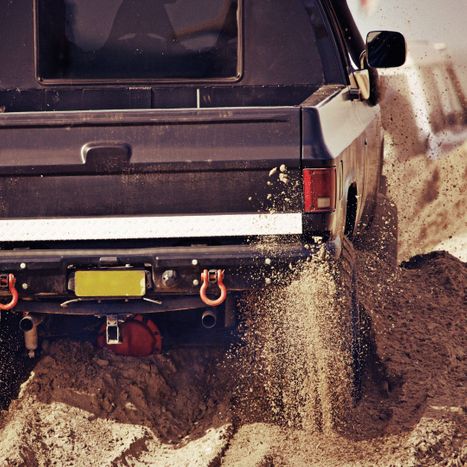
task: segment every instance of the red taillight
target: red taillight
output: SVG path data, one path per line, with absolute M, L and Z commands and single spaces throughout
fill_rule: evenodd
M 303 169 L 303 176 L 304 208 L 304 212 L 327 212 L 335 210 L 336 196 L 336 171 L 334 167 L 333 168 L 313 169 Z

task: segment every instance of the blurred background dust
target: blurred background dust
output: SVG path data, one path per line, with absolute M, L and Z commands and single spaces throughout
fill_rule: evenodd
M 444 43 L 449 51 L 461 80 L 464 92 L 467 92 L 467 43 L 464 32 L 467 15 L 467 0 L 412 0 L 408 1 L 392 0 L 349 0 L 349 5 L 360 29 L 364 35 L 371 30 L 384 29 L 397 30 L 403 33 L 409 42 L 418 41 L 428 41 L 432 43 Z

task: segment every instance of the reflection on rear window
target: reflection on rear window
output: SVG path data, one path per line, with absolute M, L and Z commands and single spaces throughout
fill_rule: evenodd
M 37 0 L 38 77 L 43 80 L 114 80 L 207 79 L 234 78 L 238 73 L 238 0 Z

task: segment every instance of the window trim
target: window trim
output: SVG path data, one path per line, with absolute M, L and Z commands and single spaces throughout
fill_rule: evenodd
M 320 12 L 323 23 L 325 25 L 329 38 L 332 42 L 336 60 L 337 60 L 341 82 L 336 83 L 328 82 L 326 74 L 326 65 L 323 61 L 323 69 L 325 72 L 326 84 L 340 84 L 349 85 L 348 70 L 346 70 L 348 63 L 346 59 L 343 55 L 342 49 L 343 45 L 341 36 L 342 32 L 340 28 L 336 23 L 336 19 L 330 5 L 324 1 L 317 1 L 318 8 Z
M 163 84 L 214 84 L 219 83 L 230 84 L 239 82 L 243 78 L 244 72 L 244 0 L 238 0 L 237 19 L 238 34 L 237 41 L 237 71 L 235 76 L 223 78 L 157 78 L 149 79 L 145 78 L 129 79 L 107 79 L 53 78 L 43 78 L 39 76 L 39 65 L 40 60 L 39 53 L 40 49 L 39 42 L 39 25 L 38 2 L 41 0 L 33 0 L 33 26 L 34 30 L 33 34 L 34 40 L 34 72 L 36 81 L 41 85 L 46 86 L 61 85 L 59 86 L 88 85 L 140 85 Z
M 349 59 L 349 52 L 346 45 L 342 28 L 331 2 L 329 0 L 325 0 L 321 3 L 322 5 L 328 20 L 329 26 L 333 32 L 332 37 L 340 57 L 341 68 L 344 76 L 345 84 L 349 86 L 350 82 L 349 75 L 354 71 Z

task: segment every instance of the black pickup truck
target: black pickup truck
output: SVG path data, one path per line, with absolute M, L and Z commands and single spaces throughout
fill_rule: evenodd
M 370 33 L 365 47 L 344 0 L 198 0 L 195 8 L 189 0 L 101 0 L 97 2 L 70 0 L 1 0 L 0 37 L 0 310 L 23 314 L 22 330 L 33 333 L 43 314 L 93 315 L 107 319 L 107 343 L 119 345 L 119 325 L 131 315 L 196 310 L 206 326 L 214 326 L 217 313 L 231 316 L 232 298 L 238 292 L 266 286 L 275 280 L 271 271 L 302 261 L 316 252 L 314 239 L 319 236 L 338 259 L 344 240 L 369 221 L 375 202 L 382 162 L 382 132 L 375 67 L 399 66 L 405 59 L 405 42 L 400 34 L 384 31 Z M 33 352 L 37 343 L 33 335 L 26 345 Z

